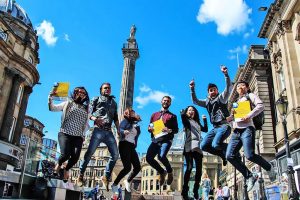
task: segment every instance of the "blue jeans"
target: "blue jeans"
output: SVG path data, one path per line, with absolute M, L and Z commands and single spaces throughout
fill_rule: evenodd
M 209 198 L 209 194 L 210 188 L 203 187 L 202 192 L 203 192 L 203 196 L 204 200 L 208 200 Z
M 268 172 L 271 168 L 271 164 L 262 157 L 259 155 L 255 154 L 255 128 L 251 126 L 243 129 L 235 129 L 231 137 L 226 153 L 226 157 L 229 162 L 240 172 L 241 172 L 244 177 L 247 178 L 251 176 L 251 172 L 249 170 L 241 160 L 238 156 L 238 153 L 242 146 L 244 150 L 244 154 L 247 159 L 248 160 L 257 164 L 263 168 Z
M 227 143 L 222 142 L 229 136 L 231 131 L 231 127 L 227 124 L 224 124 L 214 128 L 205 136 L 200 145 L 202 150 L 212 154 L 215 155 L 219 156 L 224 160 L 225 158 Z
M 111 156 L 106 166 L 105 175 L 108 179 L 110 179 L 112 171 L 114 167 L 119 156 L 117 145 L 115 138 L 112 132 L 110 131 L 103 130 L 96 127 L 95 127 L 92 133 L 92 135 L 87 151 L 84 156 L 84 160 L 81 166 L 80 167 L 80 171 L 82 175 L 85 171 L 87 166 L 92 156 L 95 152 L 100 143 L 104 143 L 108 148 L 109 153 L 110 151 Z
M 172 144 L 172 141 L 164 141 L 162 142 L 156 142 L 158 143 L 152 142 L 150 145 L 147 151 L 146 159 L 150 166 L 152 166 L 159 174 L 163 174 L 165 171 L 160 165 L 154 158 L 158 155 L 158 160 L 166 167 L 166 171 L 169 173 L 172 173 L 172 168 L 167 158 L 167 154 Z

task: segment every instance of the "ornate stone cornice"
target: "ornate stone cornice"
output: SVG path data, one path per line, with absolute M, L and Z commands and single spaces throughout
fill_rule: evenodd
M 275 31 L 276 35 L 281 36 L 288 32 L 291 32 L 291 20 L 278 20 L 277 25 L 277 27 Z
M 275 54 L 274 52 L 272 56 L 271 63 L 272 63 L 274 67 L 276 72 L 279 73 L 281 71 L 283 63 L 282 65 L 282 57 L 281 50 L 277 51 Z
M 31 83 L 29 83 L 35 85 L 39 80 L 39 74 L 35 66 L 29 62 L 29 61 L 15 53 L 11 47 L 5 42 L 1 40 L 0 41 L 0 49 L 3 50 L 3 51 L 9 59 L 10 60 L 12 60 L 19 64 L 32 75 L 33 79 L 34 80 L 29 80 L 33 82 Z
M 139 58 L 139 53 L 138 49 L 126 49 L 124 47 L 122 50 L 124 59 L 125 58 L 129 58 L 135 60 Z
M 268 32 L 273 21 L 276 13 L 281 9 L 282 3 L 285 1 L 283 0 L 276 0 L 276 2 L 270 5 L 270 7 L 266 16 L 259 32 L 258 37 L 262 38 L 266 38 L 267 36 L 267 32 Z
M 266 47 L 266 48 L 269 52 L 271 55 L 273 52 L 273 42 L 271 41 L 269 41 Z

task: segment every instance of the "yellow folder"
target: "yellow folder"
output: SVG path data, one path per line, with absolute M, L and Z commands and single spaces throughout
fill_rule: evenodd
M 69 86 L 70 88 L 70 83 L 66 82 L 59 82 L 57 87 L 55 87 L 53 93 L 54 91 L 54 95 L 52 96 L 57 97 L 66 97 L 68 96 Z
M 158 138 L 169 133 L 165 132 L 162 131 L 165 126 L 163 121 L 164 120 L 160 119 L 154 122 L 153 123 L 154 129 L 153 134 L 155 138 Z
M 243 102 L 238 102 L 238 107 L 234 109 L 235 113 L 234 112 L 234 117 L 236 122 L 240 121 L 242 117 L 243 118 L 246 117 L 251 111 L 250 101 L 241 101 Z

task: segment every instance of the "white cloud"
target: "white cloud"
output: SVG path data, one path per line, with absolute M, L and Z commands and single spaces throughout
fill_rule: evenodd
M 243 35 L 244 39 L 246 39 L 251 35 L 254 33 L 254 29 L 253 28 L 248 32 L 247 32 Z
M 233 60 L 237 58 L 237 56 L 235 55 L 232 55 L 228 56 L 228 58 L 229 60 Z
M 64 39 L 69 42 L 70 41 L 69 36 L 68 34 L 64 34 Z
M 52 23 L 45 20 L 43 20 L 43 22 L 36 27 L 37 33 L 37 35 L 42 37 L 45 41 L 47 45 L 52 46 L 54 46 L 56 43 L 58 39 L 58 37 L 55 37 L 55 29 L 52 25 Z
M 248 49 L 247 45 L 243 45 L 242 49 L 242 53 L 247 54 L 248 53 Z
M 142 86 L 141 85 L 139 89 L 140 91 L 141 92 L 148 92 L 152 89 L 151 88 L 144 84 Z
M 216 23 L 217 27 L 217 32 L 222 35 L 227 35 L 233 32 L 238 32 L 244 30 L 247 25 L 250 21 L 249 15 L 251 14 L 252 10 L 248 6 L 244 0 L 204 0 L 203 4 L 200 7 L 198 14 L 197 19 L 201 24 L 205 24 L 211 22 Z
M 138 104 L 137 108 L 142 108 L 150 103 L 160 103 L 164 95 L 165 96 L 170 96 L 173 100 L 174 98 L 174 96 L 169 94 L 169 93 L 161 91 L 155 90 L 153 90 L 149 87 L 145 85 L 144 85 L 139 88 L 140 92 L 139 96 L 136 97 L 135 100 Z
M 235 54 L 240 53 L 247 54 L 248 53 L 248 49 L 247 45 L 243 45 L 242 47 L 239 46 L 233 49 L 229 50 L 228 50 L 230 54 Z

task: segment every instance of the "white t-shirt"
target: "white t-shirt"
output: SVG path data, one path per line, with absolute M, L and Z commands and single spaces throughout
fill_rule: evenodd
M 125 136 L 125 140 L 131 143 L 135 144 L 135 138 L 137 135 L 137 131 L 135 126 L 137 125 L 133 125 L 131 129 L 129 131 L 130 133 L 129 134 Z
M 230 191 L 228 186 L 224 186 L 222 190 L 223 190 L 223 196 L 225 197 L 229 197 L 230 195 Z

